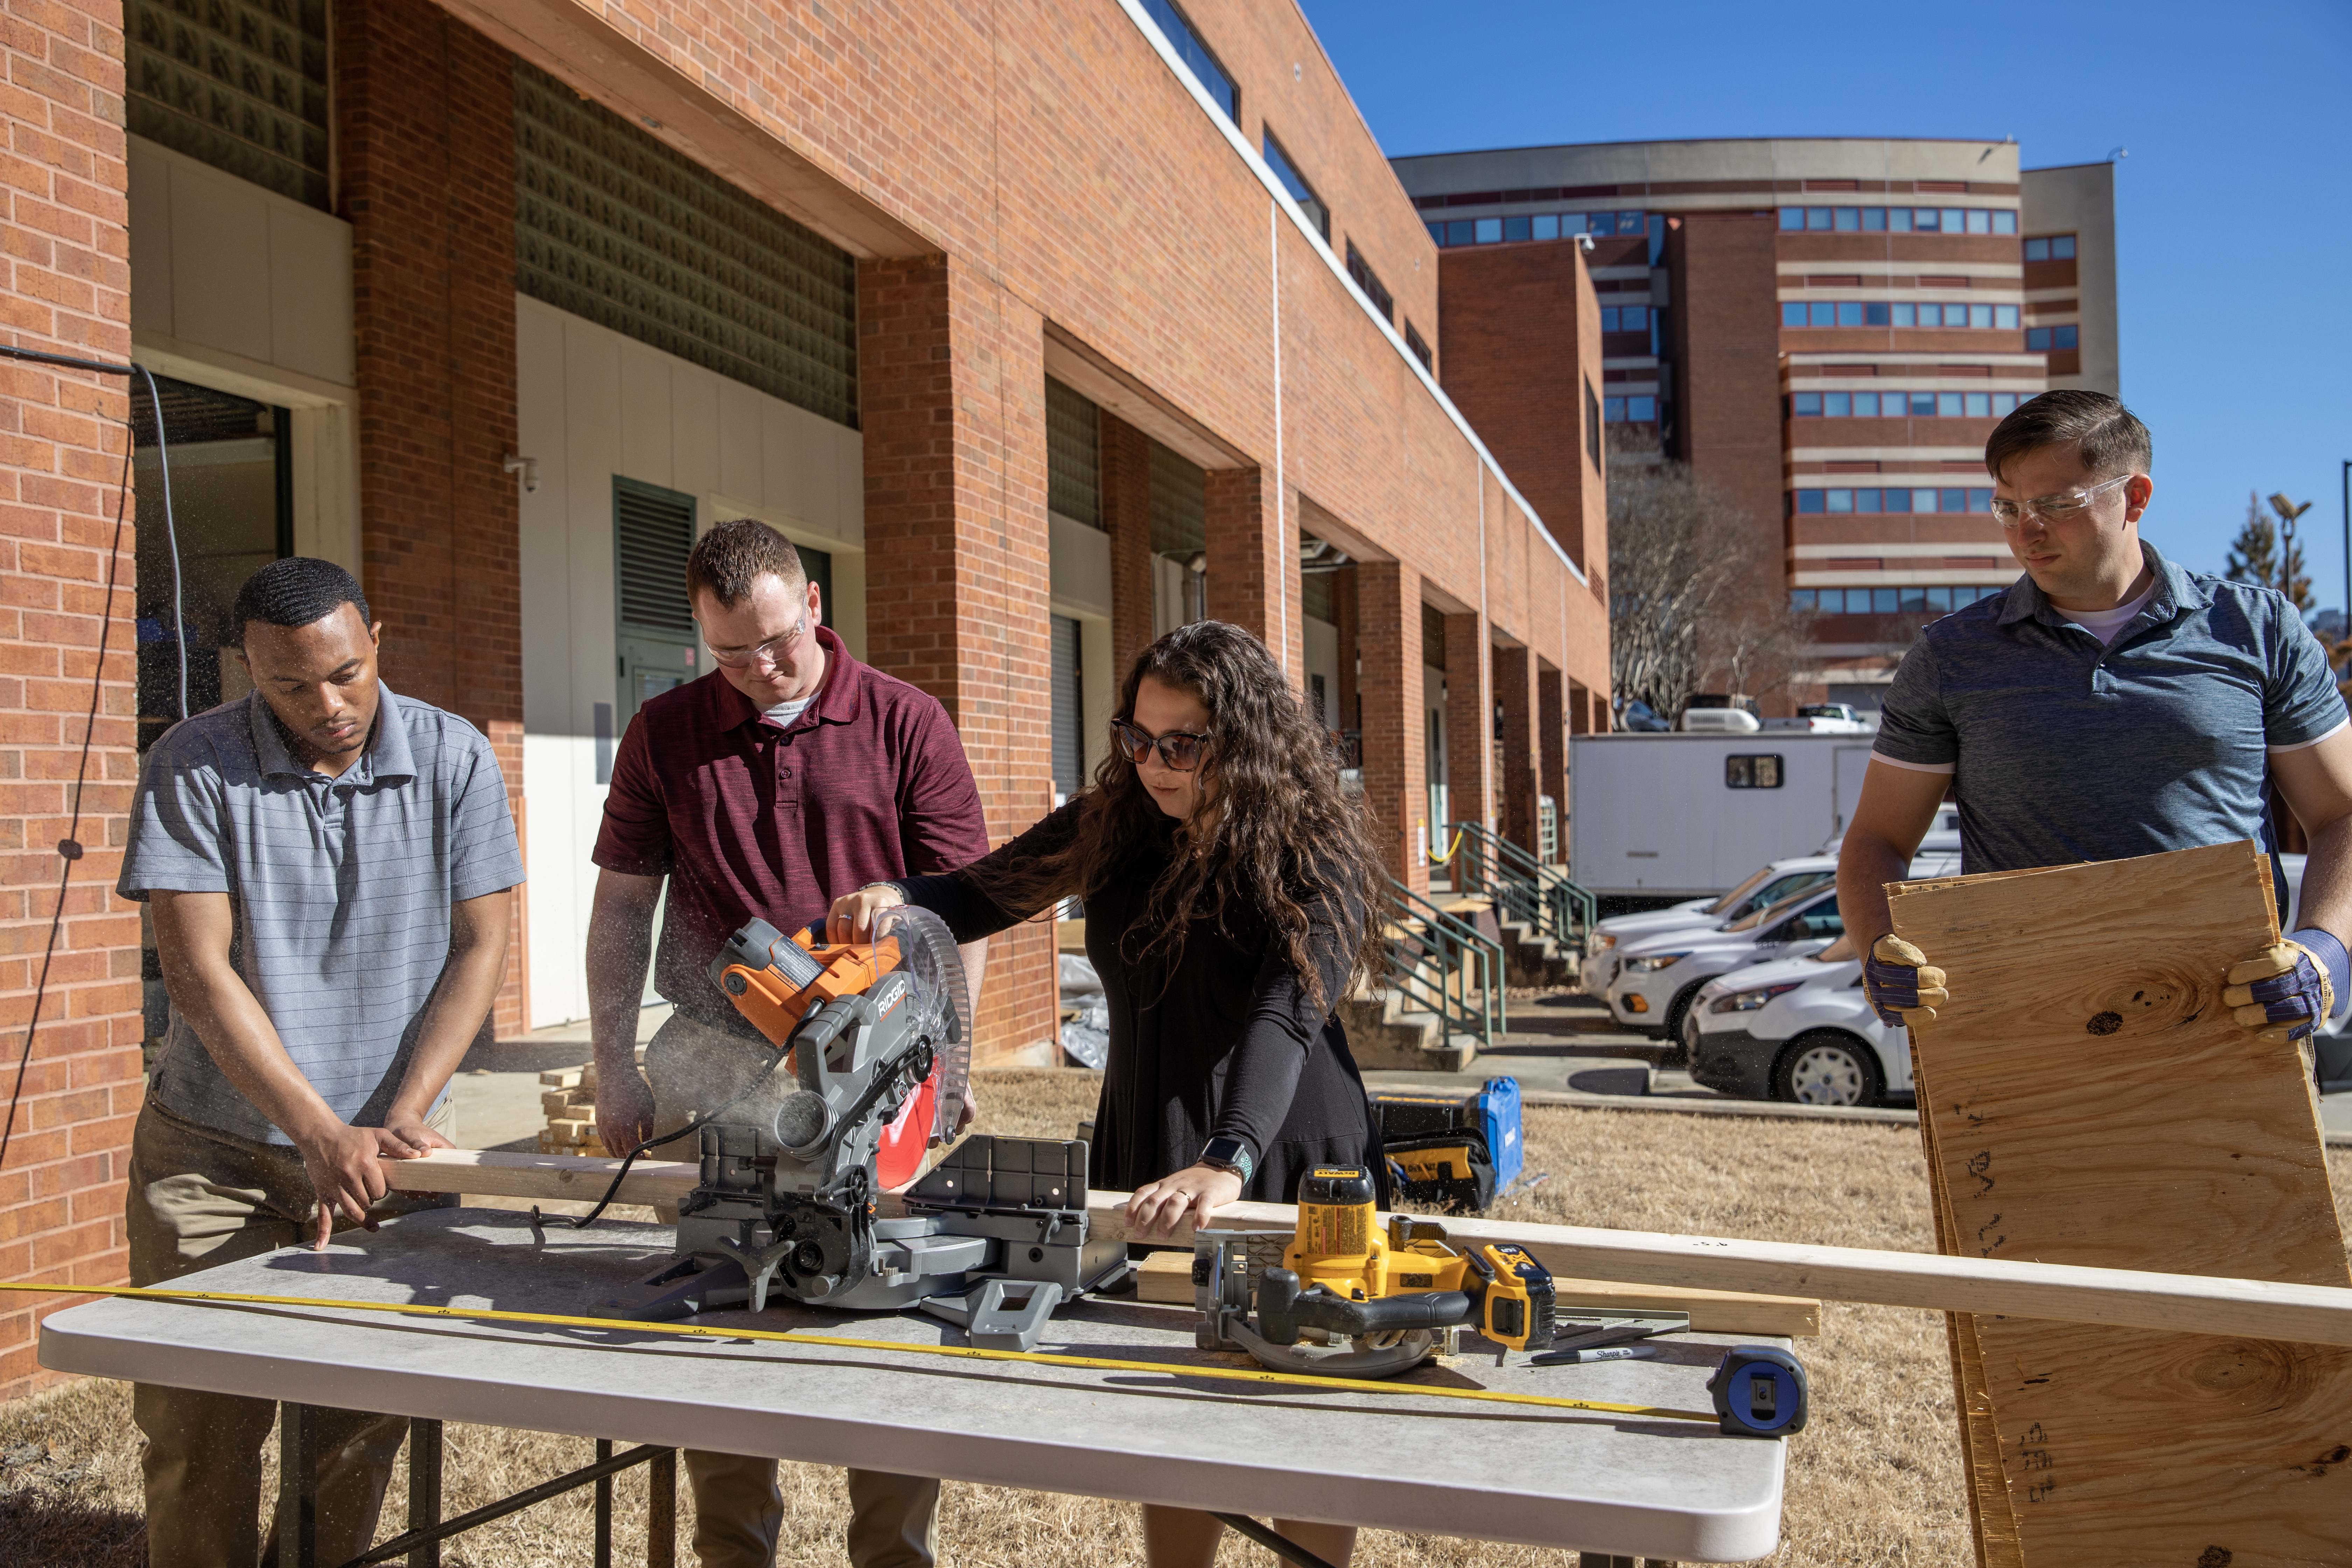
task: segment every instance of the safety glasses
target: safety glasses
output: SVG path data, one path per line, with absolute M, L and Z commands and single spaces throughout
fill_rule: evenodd
M 1990 503 L 1992 513 L 2005 529 L 2018 526 L 2025 513 L 2031 512 L 2051 524 L 2082 514 L 2100 495 L 2128 482 L 2135 475 L 2125 474 L 2084 489 L 2022 500 L 1996 498 Z
M 1113 720 L 1110 726 L 1113 739 L 1123 755 L 1139 767 L 1156 749 L 1165 767 L 1180 772 L 1192 772 L 1197 767 L 1210 739 L 1207 735 L 1176 731 L 1153 738 L 1128 721 Z

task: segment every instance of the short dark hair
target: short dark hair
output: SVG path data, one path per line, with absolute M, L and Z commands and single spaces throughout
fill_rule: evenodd
M 248 624 L 256 619 L 273 626 L 290 627 L 308 626 L 328 616 L 347 602 L 355 607 L 363 625 L 372 621 L 369 607 L 358 580 L 344 567 L 323 559 L 297 556 L 273 561 L 248 578 L 235 599 L 232 616 L 236 642 L 242 647 Z
M 2001 421 L 1987 442 L 1984 463 L 1990 476 L 2000 480 L 2008 463 L 2048 446 L 2078 444 L 2082 463 L 2095 477 L 2110 478 L 2123 472 L 2147 472 L 2152 463 L 2152 441 L 2147 428 L 2116 398 L 2105 393 L 2078 389 L 2061 389 L 2044 393 L 2023 403 Z
M 732 608 L 751 597 L 758 575 L 773 573 L 789 587 L 807 582 L 805 570 L 795 547 L 775 530 L 753 519 L 736 519 L 718 523 L 693 545 L 685 568 L 689 605 L 698 594 L 709 592 L 722 608 Z

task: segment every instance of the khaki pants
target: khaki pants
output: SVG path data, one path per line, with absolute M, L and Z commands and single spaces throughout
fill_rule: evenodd
M 131 1284 L 150 1287 L 199 1270 L 304 1242 L 315 1223 L 316 1199 L 298 1152 L 202 1127 L 150 1101 L 136 1123 L 129 1172 L 126 1217 Z M 134 1418 L 147 1439 L 143 1458 L 151 1568 L 253 1568 L 262 1549 L 258 1525 L 262 1446 L 276 1420 L 277 1405 L 268 1400 L 145 1384 L 134 1386 Z M 341 1563 L 365 1550 L 373 1538 L 383 1495 L 407 1425 L 401 1417 L 324 1408 L 319 1410 L 318 1541 L 320 1562 Z M 443 1199 L 394 1196 L 374 1206 L 378 1217 L 440 1205 Z M 447 1137 L 454 1126 L 454 1110 L 447 1102 L 428 1124 Z M 273 1521 L 269 1556 L 275 1561 L 277 1523 Z
M 698 1512 L 693 1543 L 702 1568 L 769 1568 L 774 1560 L 783 1509 L 773 1460 L 687 1449 L 683 1455 Z M 746 1041 L 678 1014 L 664 1024 L 646 1047 L 645 1070 L 656 1101 L 656 1137 L 675 1131 L 695 1116 L 722 1104 L 766 1067 L 772 1052 L 764 1043 Z M 851 1468 L 846 1477 L 852 1507 L 845 1547 L 854 1568 L 932 1568 L 936 1559 L 939 1480 Z M 655 1151 L 657 1157 L 691 1160 L 696 1154 L 682 1142 Z

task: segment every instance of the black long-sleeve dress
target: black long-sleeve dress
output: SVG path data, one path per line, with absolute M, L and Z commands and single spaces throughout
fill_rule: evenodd
M 1246 1141 L 1257 1156 L 1244 1198 L 1293 1202 L 1301 1174 L 1317 1164 L 1362 1164 L 1372 1169 L 1383 1205 L 1389 1201 L 1385 1155 L 1340 1022 L 1311 1003 L 1271 925 L 1255 910 L 1227 911 L 1228 935 L 1207 919 L 1194 921 L 1171 973 L 1166 950 L 1139 959 L 1150 933 L 1139 929 L 1152 885 L 1170 861 L 1178 824 L 1170 817 L 1086 903 L 1087 950 L 1104 984 L 1110 1016 L 1108 1058 L 1088 1162 L 1091 1185 L 1128 1191 L 1194 1164 L 1209 1138 L 1232 1134 Z M 979 940 L 1037 914 L 1037 910 L 1003 910 L 961 873 L 904 879 L 908 900 L 939 913 L 960 942 Z M 1075 835 L 1079 803 L 1057 810 L 972 868 L 980 872 L 1033 861 L 1061 848 Z M 1337 929 L 1319 921 L 1310 927 L 1308 947 L 1327 996 L 1336 1001 L 1348 979 L 1353 953 Z

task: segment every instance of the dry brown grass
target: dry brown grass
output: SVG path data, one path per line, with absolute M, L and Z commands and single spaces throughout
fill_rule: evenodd
M 1528 1167 L 1550 1179 L 1497 1212 L 1538 1221 L 1914 1250 L 1933 1249 L 1916 1132 L 1904 1126 L 1692 1118 L 1653 1112 L 1533 1107 L 1528 1113 Z M 1815 1412 L 1810 1431 L 1791 1442 L 1783 1547 L 1767 1561 L 1777 1568 L 1853 1563 L 1962 1568 L 1971 1561 L 1943 1328 L 1936 1313 L 1830 1303 L 1822 1339 L 1800 1347 L 1813 1378 Z M 0 1410 L 0 1461 L 42 1444 L 44 1458 L 0 1465 L 0 1561 L 13 1568 L 133 1568 L 144 1561 L 137 1441 L 125 1385 L 89 1380 Z M 942 1562 L 955 1568 L 1044 1568 L 1140 1562 L 1135 1510 L 1092 1500 L 950 1484 L 941 1511 Z M 588 1441 L 495 1428 L 452 1426 L 446 1433 L 449 1512 L 479 1505 L 592 1458 Z M 588 1561 L 592 1495 L 584 1491 L 477 1531 L 444 1549 L 450 1568 L 555 1568 Z M 989 1075 L 982 1079 L 983 1131 L 1066 1137 L 1092 1111 L 1097 1079 L 1078 1071 Z M 1571 1568 L 1575 1555 L 1383 1531 L 1365 1533 L 1355 1561 L 1365 1568 Z M 787 1464 L 783 1564 L 840 1563 L 845 1497 L 837 1470 Z M 616 1483 L 617 1560 L 641 1561 L 646 1482 L 641 1469 Z M 2352 1232 L 2352 1150 L 2329 1155 L 2338 1208 Z M 1271 1555 L 1229 1537 L 1221 1565 L 1272 1563 Z

